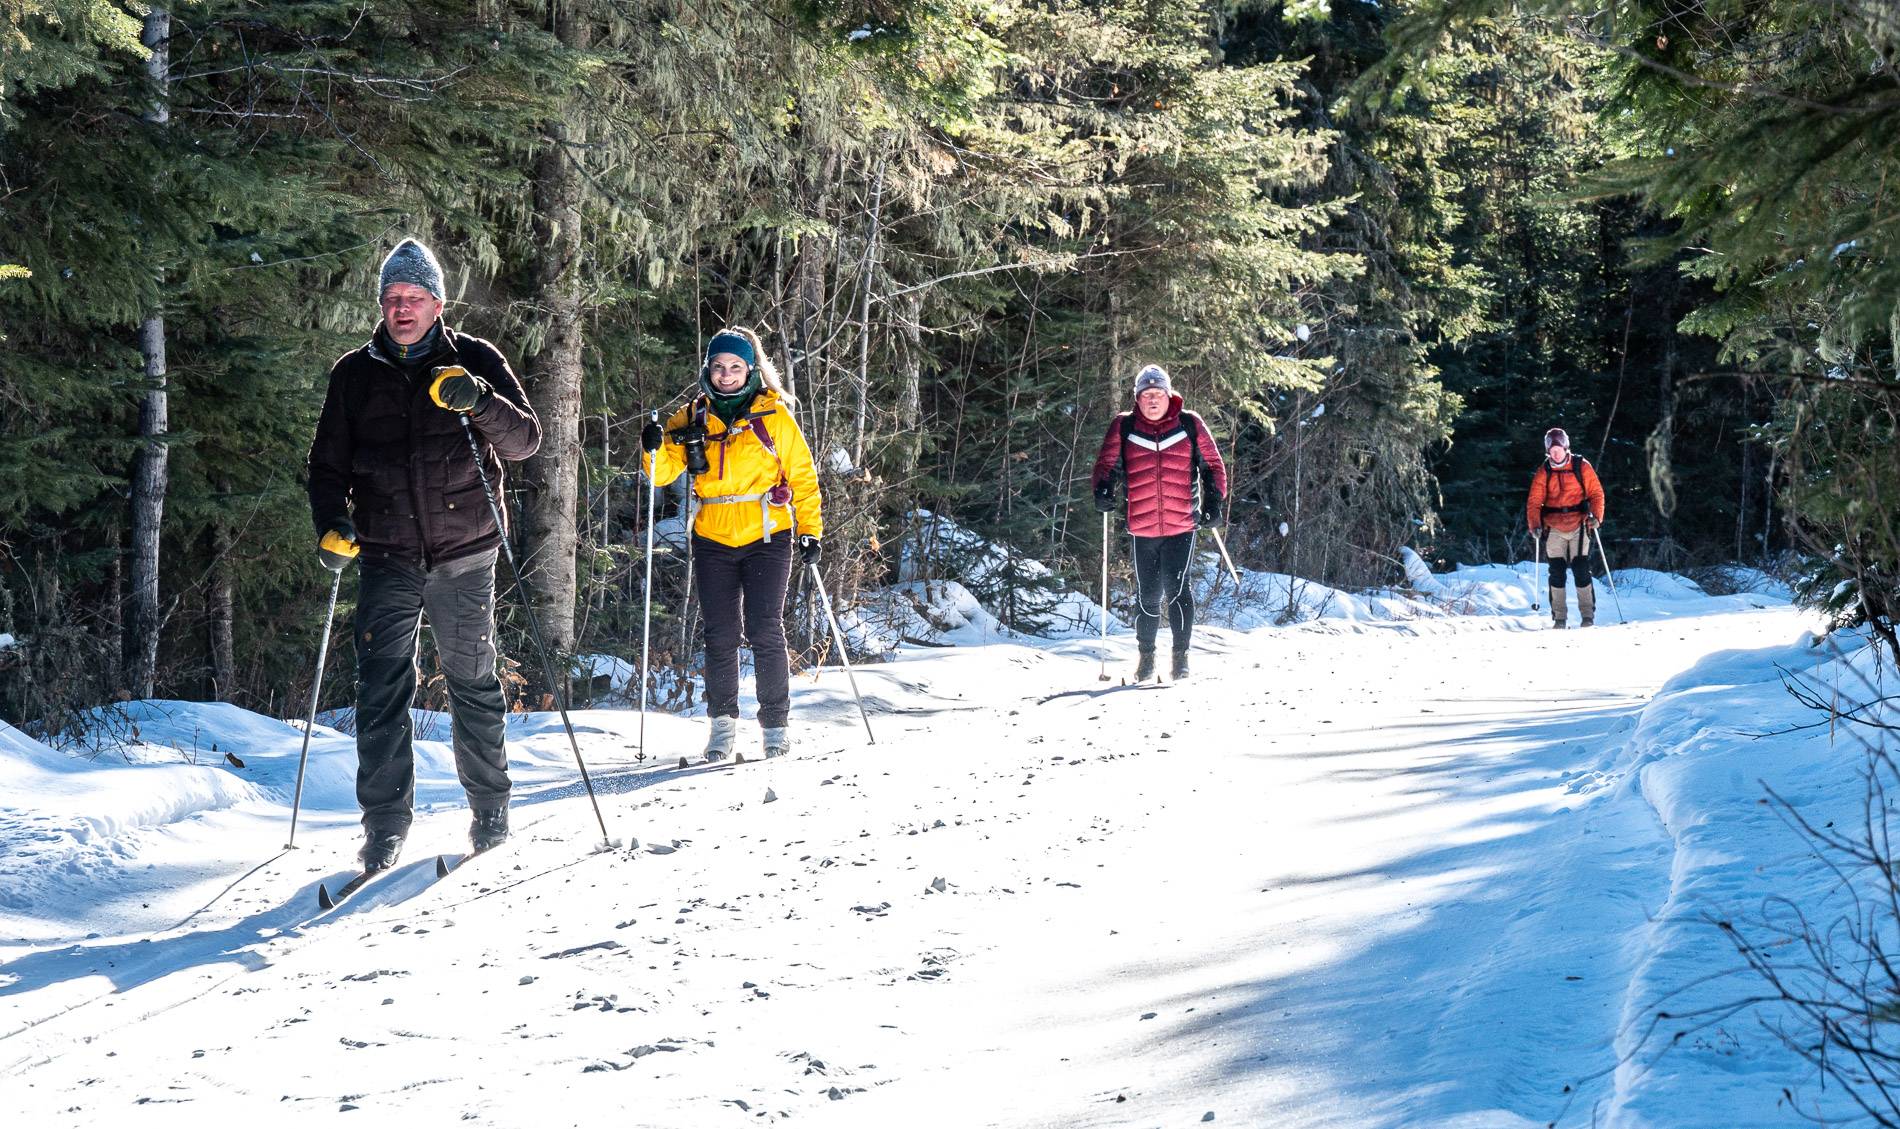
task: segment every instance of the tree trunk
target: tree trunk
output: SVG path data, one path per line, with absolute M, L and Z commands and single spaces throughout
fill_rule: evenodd
M 801 236 L 795 244 L 789 301 L 792 309 L 789 340 L 785 342 L 787 388 L 805 409 L 807 439 L 815 452 L 825 450 L 829 439 L 828 404 L 822 412 L 817 400 L 824 327 L 818 322 L 829 301 L 824 270 L 832 245 L 825 237 L 814 233 Z M 828 151 L 818 179 L 805 185 L 803 195 L 809 216 L 823 220 L 829 210 L 829 197 L 838 174 L 839 160 L 836 149 Z
M 210 531 L 211 568 L 207 580 L 206 608 L 208 629 L 207 640 L 211 672 L 211 700 L 230 702 L 234 700 L 235 681 L 234 635 L 235 601 L 230 558 L 233 542 L 229 527 L 221 520 L 213 520 Z M 221 491 L 228 496 L 229 490 L 227 485 Z
M 901 330 L 904 340 L 899 371 L 900 383 L 897 403 L 898 459 L 896 480 L 905 500 L 906 512 L 915 503 L 911 485 L 919 463 L 923 434 L 921 400 L 922 352 L 921 337 L 921 294 L 915 291 L 901 299 Z
M 126 652 L 126 638 L 124 626 L 124 616 L 126 600 L 124 568 L 125 551 L 122 527 L 114 521 L 108 538 L 111 554 L 107 573 L 108 595 L 105 611 L 108 639 L 108 668 L 105 672 L 105 680 L 108 688 L 114 691 L 124 688 L 124 659 Z
M 129 689 L 136 697 L 150 697 L 154 692 L 160 622 L 159 593 L 159 555 L 161 526 L 168 481 L 168 406 L 165 325 L 163 312 L 154 308 L 142 322 L 140 340 L 147 386 L 139 414 L 139 434 L 143 444 L 135 460 L 131 515 L 130 630 L 126 653 Z M 169 13 L 154 7 L 145 18 L 141 42 L 150 50 L 147 69 L 156 91 L 156 102 L 143 116 L 145 121 L 161 128 L 168 122 L 168 63 Z
M 870 344 L 869 319 L 875 275 L 880 231 L 881 209 L 886 161 L 881 155 L 876 168 L 869 218 L 869 229 L 860 285 L 859 350 L 856 423 L 852 459 L 854 468 L 863 466 L 870 394 L 869 383 L 869 366 Z
M 550 648 L 563 655 L 572 651 L 575 641 L 577 515 L 584 344 L 579 279 L 581 209 L 579 180 L 573 164 L 586 133 L 572 110 L 547 124 L 549 142 L 537 164 L 535 178 L 536 306 L 546 324 L 544 343 L 528 373 L 527 392 L 544 428 L 541 448 L 523 467 L 522 564 Z M 585 4 L 569 3 L 557 7 L 555 34 L 567 48 L 586 50 L 590 37 Z

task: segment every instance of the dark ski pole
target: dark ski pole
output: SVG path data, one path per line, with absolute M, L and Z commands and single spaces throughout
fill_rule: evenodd
M 603 836 L 599 851 L 616 849 L 622 844 L 608 833 L 593 785 L 566 708 L 566 680 L 557 681 L 549 652 L 540 629 L 537 616 L 528 597 L 507 533 L 507 527 L 497 498 L 486 474 L 482 452 L 467 414 L 462 412 L 459 417 L 472 452 L 480 481 L 500 535 L 500 542 L 514 578 L 517 597 L 528 620 L 533 641 L 541 659 L 545 677 L 551 689 L 584 784 Z
M 286 850 L 295 849 L 295 839 L 308 755 L 326 662 L 330 636 L 342 580 L 342 569 L 336 571 L 325 615 L 301 750 L 293 800 L 293 810 L 289 833 L 285 846 Z
M 807 566 L 819 593 L 824 612 L 840 654 L 841 660 L 867 732 L 870 744 L 875 745 L 875 740 L 849 658 L 847 647 L 817 565 L 813 564 Z

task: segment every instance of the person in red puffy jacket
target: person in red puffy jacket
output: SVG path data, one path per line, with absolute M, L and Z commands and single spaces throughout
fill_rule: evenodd
M 1182 397 L 1173 392 L 1168 372 L 1156 364 L 1141 369 L 1134 383 L 1135 410 L 1119 414 L 1108 426 L 1094 467 L 1092 482 L 1097 508 L 1106 513 L 1116 509 L 1115 488 L 1118 477 L 1125 485 L 1126 519 L 1132 542 L 1137 591 L 1136 627 L 1138 650 L 1137 682 L 1154 676 L 1156 639 L 1163 607 L 1167 609 L 1173 644 L 1172 679 L 1186 678 L 1195 606 L 1187 578 L 1196 528 L 1217 522 L 1228 488 L 1227 472 L 1209 428 L 1196 413 L 1184 410 Z

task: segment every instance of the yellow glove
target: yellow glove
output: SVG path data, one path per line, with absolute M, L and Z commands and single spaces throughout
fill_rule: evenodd
M 429 391 L 432 400 L 438 407 L 464 414 L 475 410 L 490 391 L 487 383 L 458 364 L 436 369 Z
M 332 529 L 326 531 L 319 539 L 319 558 L 324 567 L 335 572 L 340 572 L 361 553 L 353 525 L 348 519 L 340 519 Z

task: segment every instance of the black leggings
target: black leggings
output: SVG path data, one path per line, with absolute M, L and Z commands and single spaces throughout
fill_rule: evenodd
M 1191 559 L 1194 531 L 1164 537 L 1132 537 L 1137 596 L 1136 630 L 1138 647 L 1143 652 L 1154 651 L 1163 604 L 1167 607 L 1174 651 L 1187 651 L 1194 620 L 1194 605 L 1191 587 L 1187 582 L 1187 565 Z
M 782 613 L 794 554 L 791 534 L 783 533 L 771 539 L 733 548 L 695 535 L 693 542 L 696 584 L 704 618 L 706 654 L 705 675 L 707 712 L 710 717 L 738 717 L 739 675 L 738 651 L 742 626 L 754 660 L 759 725 L 763 728 L 785 727 L 789 714 L 789 665 Z

